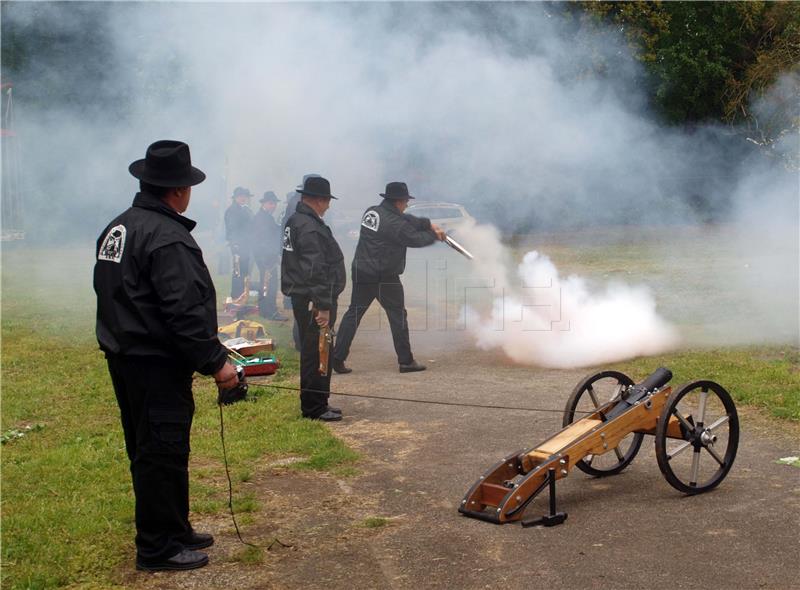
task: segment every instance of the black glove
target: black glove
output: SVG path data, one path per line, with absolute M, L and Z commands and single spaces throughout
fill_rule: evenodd
M 234 387 L 226 389 L 218 385 L 218 395 L 217 402 L 218 404 L 227 405 L 246 399 L 248 388 L 243 366 L 237 366 L 236 370 L 237 372 L 238 382 Z

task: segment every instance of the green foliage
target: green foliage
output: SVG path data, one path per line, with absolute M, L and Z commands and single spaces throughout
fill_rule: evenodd
M 781 74 L 792 71 L 796 72 L 800 71 L 800 9 L 795 2 L 770 2 L 765 5 L 762 11 L 756 14 L 756 6 L 764 3 L 748 3 L 743 8 L 750 8 L 748 15 L 754 22 L 750 25 L 754 31 L 752 48 L 753 58 L 748 63 L 741 75 L 728 80 L 725 95 L 727 101 L 725 107 L 725 116 L 727 120 L 749 119 L 754 114 L 750 112 L 748 103 L 753 96 L 761 97 Z M 797 117 L 796 108 L 790 111 Z
M 639 60 L 644 63 L 651 77 L 652 99 L 667 119 L 675 123 L 689 123 L 706 120 L 722 120 L 734 122 L 750 118 L 749 103 L 760 96 L 783 73 L 797 69 L 800 62 L 800 8 L 793 2 L 637 2 L 582 2 L 581 8 L 604 23 L 613 23 L 627 39 Z M 796 104 L 786 106 L 796 116 Z
M 745 19 L 736 3 L 696 2 L 670 2 L 663 5 L 670 21 L 669 29 L 660 37 L 656 46 L 657 56 L 650 67 L 658 80 L 655 98 L 668 119 L 674 122 L 693 121 L 722 118 L 724 111 L 724 93 L 728 78 L 739 76 L 752 56 L 747 52 L 753 31 L 753 19 Z
M 629 2 L 581 2 L 582 8 L 589 14 L 595 17 L 598 22 L 609 21 L 615 23 L 628 40 L 630 48 L 636 53 L 639 59 L 645 62 L 655 62 L 657 58 L 657 50 L 660 39 L 668 30 L 670 18 L 660 1 L 650 2 L 637 0 Z

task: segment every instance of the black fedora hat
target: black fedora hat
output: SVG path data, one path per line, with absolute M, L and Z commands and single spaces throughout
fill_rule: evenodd
M 129 171 L 133 176 L 145 182 L 156 186 L 170 187 L 194 186 L 204 181 L 206 177 L 205 173 L 191 165 L 191 159 L 189 147 L 186 143 L 172 140 L 161 140 L 153 143 L 147 149 L 145 158 L 137 160 L 130 164 Z
M 296 191 L 302 195 L 325 198 L 337 199 L 337 197 L 333 196 L 330 191 L 330 184 L 328 180 L 320 176 L 314 176 L 310 177 L 307 177 L 304 181 L 303 187 Z
M 265 191 L 261 199 L 259 201 L 260 203 L 269 202 L 278 202 L 278 199 L 276 195 L 273 191 Z
M 297 185 L 296 189 L 298 190 L 301 189 L 308 178 L 316 177 L 320 177 L 320 175 L 316 173 L 311 173 L 304 175 L 301 184 Z
M 416 198 L 409 194 L 407 185 L 403 182 L 391 182 L 386 185 L 385 193 L 380 193 L 381 196 L 387 199 L 396 199 L 403 200 Z
M 244 187 L 238 186 L 233 190 L 232 199 L 237 197 L 242 196 L 249 198 L 254 195 L 248 189 Z

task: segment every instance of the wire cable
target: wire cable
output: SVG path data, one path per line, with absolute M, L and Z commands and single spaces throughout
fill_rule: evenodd
M 335 391 L 327 391 L 298 387 L 248 381 L 250 387 L 272 388 L 293 391 L 305 391 L 315 393 L 321 393 L 346 397 L 363 398 L 390 401 L 458 407 L 499 410 L 524 411 L 553 413 L 564 414 L 564 409 L 541 408 L 482 404 L 462 402 L 450 402 L 435 400 L 412 398 L 404 398 L 389 396 L 351 393 Z M 577 410 L 573 413 L 580 414 L 591 414 L 597 410 L 585 411 Z
M 220 433 L 223 455 L 224 465 L 228 483 L 228 506 L 238 539 L 242 544 L 260 550 L 261 546 L 245 541 L 242 536 L 235 516 L 233 506 L 233 487 L 228 462 L 224 434 L 223 403 L 218 403 L 220 422 Z M 282 547 L 292 547 L 292 545 L 283 543 L 276 536 L 266 548 L 268 552 L 276 543 Z
M 498 410 L 541 412 L 564 414 L 564 409 L 540 408 L 482 404 L 462 402 L 448 402 L 437 400 L 410 398 L 404 398 L 389 396 L 351 393 L 335 391 L 326 391 L 306 388 L 305 391 L 347 397 L 422 404 L 457 407 Z M 248 542 L 243 539 L 233 509 L 233 488 L 228 463 L 224 435 L 224 424 L 222 404 L 218 404 L 220 416 L 220 435 L 222 446 L 224 465 L 228 483 L 228 506 L 238 539 L 242 544 L 259 549 L 259 546 Z M 258 383 L 250 381 L 248 387 L 272 388 L 280 390 L 297 391 L 302 391 L 301 387 L 263 383 Z M 276 538 L 267 547 L 268 552 L 276 543 L 282 547 L 292 547 L 291 543 L 287 545 Z M 575 410 L 572 414 L 591 414 L 597 410 L 583 411 Z

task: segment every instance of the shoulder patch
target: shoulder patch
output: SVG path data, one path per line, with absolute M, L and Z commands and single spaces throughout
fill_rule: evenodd
M 362 219 L 361 225 L 366 228 L 376 232 L 378 231 L 380 223 L 380 217 L 377 211 L 372 210 L 368 210 L 364 215 Z
M 104 239 L 98 253 L 98 260 L 110 261 L 111 262 L 120 263 L 124 249 L 126 237 L 126 230 L 125 226 L 120 224 L 111 228 Z
M 291 229 L 289 226 L 285 226 L 283 234 L 283 250 L 293 252 L 294 250 L 291 237 Z

